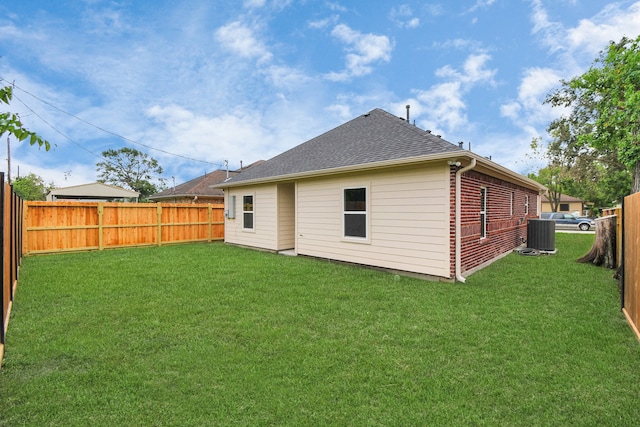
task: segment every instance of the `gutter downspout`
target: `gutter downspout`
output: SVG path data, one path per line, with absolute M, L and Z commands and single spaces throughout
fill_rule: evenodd
M 457 281 L 464 283 L 466 279 L 462 276 L 461 269 L 461 220 L 460 216 L 461 214 L 461 174 L 473 169 L 476 165 L 476 159 L 472 157 L 470 165 L 456 171 L 455 184 L 455 195 L 456 199 L 455 212 L 455 277 Z

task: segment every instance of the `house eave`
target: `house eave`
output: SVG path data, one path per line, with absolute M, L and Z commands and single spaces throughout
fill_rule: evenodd
M 541 192 L 546 191 L 546 187 L 531 179 L 516 173 L 492 161 L 468 151 L 457 151 L 420 156 L 354 165 L 282 175 L 243 180 L 236 182 L 225 182 L 210 186 L 214 188 L 228 188 L 271 183 L 288 182 L 303 179 L 315 178 L 354 172 L 374 170 L 402 166 L 408 166 L 423 163 L 430 163 L 438 161 L 459 161 L 470 162 L 474 157 L 478 164 L 475 169 L 523 186 Z
M 478 163 L 475 169 L 476 170 L 504 180 L 516 183 L 524 187 L 536 190 L 539 194 L 543 194 L 548 188 L 532 179 L 512 171 L 484 157 L 476 155 L 473 153 L 469 153 L 470 157 L 475 157 Z

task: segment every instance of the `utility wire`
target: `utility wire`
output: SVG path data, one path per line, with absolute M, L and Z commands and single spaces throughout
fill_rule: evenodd
M 23 101 L 14 93 L 12 97 L 22 103 L 22 104 L 26 108 L 33 114 L 46 124 L 57 133 L 59 134 L 82 149 L 83 150 L 96 157 L 107 162 L 112 163 L 115 167 L 115 163 L 106 158 L 91 151 L 58 129 L 50 123 L 37 113 Z
M 209 164 L 214 166 L 221 167 L 222 163 L 215 163 L 174 153 L 148 145 L 128 138 L 89 122 L 56 106 L 49 102 L 21 88 L 1 77 L 0 80 L 9 83 L 9 84 L 43 103 L 57 110 L 58 111 L 101 131 L 131 143 L 172 156 L 179 157 L 187 160 Z M 73 141 L 69 138 L 65 136 L 69 140 L 79 145 L 79 144 Z M 59 133 L 64 136 L 65 135 L 53 128 Z M 40 119 L 44 121 L 41 117 L 36 114 Z M 45 121 L 50 127 L 50 124 Z M 34 114 L 36 113 L 30 109 Z

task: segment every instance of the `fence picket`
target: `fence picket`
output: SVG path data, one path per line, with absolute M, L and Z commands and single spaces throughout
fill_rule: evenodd
M 207 204 L 147 204 L 125 203 L 83 202 L 26 202 L 25 219 L 25 237 L 23 241 L 23 252 L 27 255 L 34 254 L 77 251 L 137 246 L 161 245 L 171 243 L 178 243 L 220 240 L 224 240 L 224 206 Z

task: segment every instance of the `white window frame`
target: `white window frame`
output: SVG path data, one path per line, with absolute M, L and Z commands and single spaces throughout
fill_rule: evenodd
M 480 238 L 484 240 L 487 236 L 487 196 L 488 192 L 486 187 L 481 187 L 480 190 L 480 232 Z
M 514 214 L 514 206 L 515 192 L 512 191 L 510 195 L 510 216 L 513 216 Z
M 529 195 L 526 195 L 525 198 L 525 215 L 529 214 Z
M 251 232 L 255 232 L 255 219 L 256 221 L 255 214 L 255 194 L 253 193 L 251 194 L 243 194 L 242 199 L 242 227 L 243 231 Z M 245 218 L 246 214 L 251 214 L 252 218 L 252 227 L 250 228 L 246 227 Z M 245 210 L 245 197 L 251 197 L 251 210 L 249 211 Z
M 351 186 L 342 188 L 341 196 L 342 198 L 342 239 L 345 241 L 360 243 L 370 243 L 370 203 L 371 197 L 370 190 L 368 185 L 359 185 L 357 186 Z M 345 201 L 346 191 L 351 190 L 365 189 L 365 211 L 346 211 Z M 350 236 L 346 235 L 345 225 L 346 227 L 345 219 L 347 215 L 365 215 L 365 237 L 355 236 Z

